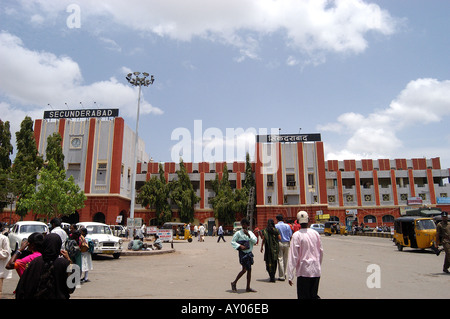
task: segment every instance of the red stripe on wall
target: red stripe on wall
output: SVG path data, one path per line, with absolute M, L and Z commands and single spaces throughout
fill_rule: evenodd
M 318 179 L 319 195 L 320 203 L 323 204 L 328 204 L 326 184 L 325 159 L 324 161 L 324 149 L 323 142 L 316 142 L 316 153 L 317 163 L 316 163 L 318 170 Z
M 39 151 L 39 148 L 40 138 L 42 127 L 42 119 L 37 119 L 36 121 L 35 119 L 34 132 L 34 136 L 36 144 L 37 149 L 39 153 L 43 153 Z
M 256 158 L 255 173 L 256 193 L 256 197 L 257 205 L 264 205 L 264 187 L 263 183 L 262 164 L 262 158 L 261 160 L 262 152 L 262 144 L 260 143 L 256 143 L 256 152 L 255 156 Z
M 60 119 L 59 122 L 59 126 L 58 131 L 62 139 L 61 140 L 61 147 L 63 147 L 64 141 L 64 135 L 66 123 L 66 119 Z
M 119 118 L 115 118 L 114 123 L 113 144 L 111 156 L 111 176 L 110 193 L 120 193 L 120 184 L 122 164 L 123 143 L 124 127 L 124 122 L 123 118 L 117 117 Z M 140 165 L 137 171 L 140 171 L 141 167 Z
M 85 178 L 85 183 L 84 192 L 88 195 L 91 191 L 91 184 L 93 160 L 93 154 L 95 138 L 95 133 L 96 119 L 92 117 L 89 121 L 89 133 L 88 138 L 87 153 L 86 157 Z
M 282 158 L 281 143 L 277 143 L 278 154 L 277 163 L 278 164 L 277 171 L 277 191 L 278 205 L 282 205 L 284 204 L 283 191 L 283 179 L 282 162 Z
M 436 204 L 436 196 L 434 184 L 433 179 L 433 174 L 431 169 L 427 169 L 427 180 L 429 188 L 431 205 L 432 204 Z

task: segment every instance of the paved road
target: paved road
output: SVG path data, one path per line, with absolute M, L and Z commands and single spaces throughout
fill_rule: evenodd
M 141 256 L 123 256 L 116 260 L 108 257 L 100 258 L 94 261 L 94 270 L 90 272 L 91 282 L 85 283 L 71 295 L 73 299 L 100 298 L 166 299 L 170 298 L 185 299 L 271 299 L 275 298 L 296 299 L 296 289 L 285 282 L 269 283 L 262 255 L 259 251 L 260 246 L 254 246 L 255 262 L 253 267 L 252 286 L 258 293 L 245 293 L 245 277 L 238 282 L 238 293 L 231 292 L 230 283 L 240 270 L 237 254 L 230 246 L 230 237 L 226 237 L 227 243 L 217 243 L 215 237 L 206 237 L 205 242 L 174 242 L 175 253 Z M 398 251 L 390 239 L 384 238 L 349 236 L 323 237 L 324 255 L 322 277 L 320 282 L 319 295 L 325 299 L 422 298 L 450 298 L 450 276 L 442 272 L 444 254 L 437 257 L 431 253 L 405 248 L 403 252 Z M 10 299 L 18 279 L 15 273 L 13 279 L 4 281 L 3 298 Z M 368 288 L 367 279 L 376 288 Z

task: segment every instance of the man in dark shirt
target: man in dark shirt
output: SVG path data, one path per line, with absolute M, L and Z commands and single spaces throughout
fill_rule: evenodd
M 446 212 L 442 212 L 441 217 L 442 215 L 442 221 L 437 225 L 436 232 L 436 240 L 435 244 L 437 249 L 440 244 L 442 244 L 445 252 L 445 256 L 443 270 L 445 273 L 449 273 L 450 261 L 450 225 L 448 222 L 448 213 Z

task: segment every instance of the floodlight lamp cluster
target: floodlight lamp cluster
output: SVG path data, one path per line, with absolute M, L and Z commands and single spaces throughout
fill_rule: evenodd
M 143 72 L 142 75 L 142 77 L 139 77 L 141 74 L 140 72 L 132 72 L 134 73 L 129 73 L 126 77 L 127 81 L 132 85 L 137 86 L 148 86 L 154 83 L 154 77 L 152 74 L 151 77 L 148 72 Z M 149 77 L 150 76 L 150 78 L 151 79 L 148 79 L 146 78 Z

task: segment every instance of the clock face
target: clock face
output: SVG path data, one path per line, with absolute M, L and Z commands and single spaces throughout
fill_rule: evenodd
M 79 148 L 81 145 L 81 138 L 77 137 L 75 139 L 74 137 L 71 141 L 71 143 L 72 147 Z

